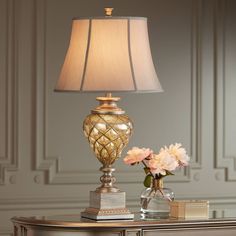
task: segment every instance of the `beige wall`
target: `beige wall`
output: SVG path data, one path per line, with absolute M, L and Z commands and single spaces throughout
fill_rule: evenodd
M 235 105 L 236 99 L 236 0 L 148 0 L 112 0 L 108 2 L 104 0 L 0 0 L 0 155 L 0 235 L 11 235 L 10 217 L 16 215 L 59 214 L 77 213 L 88 205 L 88 192 L 98 186 L 99 170 L 99 163 L 94 157 L 82 133 L 82 123 L 84 118 L 96 104 L 95 100 L 96 94 L 66 94 L 53 92 L 69 41 L 72 17 L 102 15 L 104 7 L 109 3 L 115 7 L 114 15 L 148 16 L 150 40 L 154 62 L 158 75 L 165 92 L 158 94 L 121 94 L 123 99 L 120 103 L 133 120 L 135 125 L 135 132 L 127 149 L 136 146 L 149 147 L 157 151 L 163 145 L 181 141 L 191 156 L 191 165 L 186 171 L 182 171 L 166 180 L 166 185 L 174 190 L 177 198 L 210 199 L 212 208 L 218 216 L 236 214 L 234 207 L 236 203 L 236 127 L 235 123 L 236 113 Z M 143 173 L 141 167 L 126 167 L 120 159 L 116 164 L 117 185 L 127 192 L 127 201 L 129 208 L 138 209 L 139 195 L 142 188 Z

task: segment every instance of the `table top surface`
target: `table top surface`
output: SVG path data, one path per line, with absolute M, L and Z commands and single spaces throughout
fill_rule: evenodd
M 194 227 L 199 226 L 204 227 L 227 226 L 236 226 L 236 218 L 216 218 L 216 217 L 205 219 L 178 219 L 174 218 L 162 219 L 142 219 L 140 213 L 136 213 L 134 220 L 117 220 L 97 221 L 81 218 L 80 214 L 76 215 L 60 215 L 44 216 L 22 217 L 13 217 L 12 220 L 13 223 L 31 226 L 52 227 L 78 228 L 124 228 L 145 227 L 168 228 L 180 226 L 187 227 Z

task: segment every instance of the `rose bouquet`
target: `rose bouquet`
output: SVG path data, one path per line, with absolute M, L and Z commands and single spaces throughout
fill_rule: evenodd
M 151 149 L 147 148 L 142 148 L 134 147 L 127 152 L 127 156 L 123 159 L 126 164 L 133 165 L 141 163 L 144 165 L 144 169 L 146 176 L 144 182 L 145 187 L 150 187 L 153 179 L 159 180 L 168 175 L 173 175 L 172 171 L 176 170 L 177 168 L 187 166 L 190 159 L 182 145 L 178 143 L 174 145 L 172 144 L 168 147 L 166 146 L 160 149 L 159 153 L 155 154 Z

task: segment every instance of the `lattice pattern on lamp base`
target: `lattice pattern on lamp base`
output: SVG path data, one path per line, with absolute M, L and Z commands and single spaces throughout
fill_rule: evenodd
M 95 153 L 97 158 L 103 165 L 103 167 L 110 167 L 114 163 L 117 158 L 119 158 L 123 149 L 128 143 L 130 137 L 132 133 L 132 123 L 127 115 L 123 115 L 111 114 L 91 114 L 86 117 L 83 126 L 84 132 L 86 137 L 87 137 L 91 147 Z

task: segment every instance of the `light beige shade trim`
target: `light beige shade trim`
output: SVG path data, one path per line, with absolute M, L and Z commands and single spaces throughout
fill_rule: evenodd
M 77 91 L 84 92 L 95 91 L 108 92 L 121 91 L 158 92 L 163 91 L 155 71 L 150 50 L 146 18 L 119 17 L 109 18 L 105 18 L 74 19 L 73 21 L 71 38 L 70 43 L 62 70 L 56 86 L 56 91 Z

